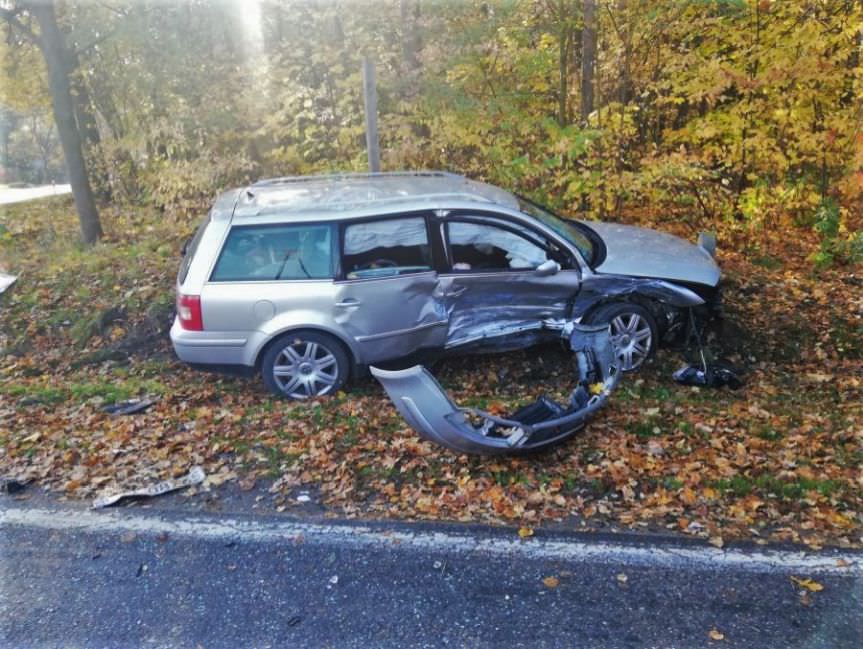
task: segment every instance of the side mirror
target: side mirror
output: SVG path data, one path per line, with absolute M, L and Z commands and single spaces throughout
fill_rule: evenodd
M 549 259 L 537 266 L 535 272 L 537 275 L 542 277 L 554 275 L 559 272 L 561 268 L 558 262 Z
M 716 254 L 716 248 L 717 242 L 715 234 L 706 232 L 702 232 L 698 234 L 697 245 L 706 251 L 710 256 L 715 258 Z

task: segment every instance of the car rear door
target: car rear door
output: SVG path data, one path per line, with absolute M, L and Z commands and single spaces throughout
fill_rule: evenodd
M 337 281 L 333 317 L 340 327 L 355 339 L 361 352 L 363 363 L 372 363 L 402 357 L 422 348 L 444 347 L 448 320 L 436 265 L 441 252 L 433 247 L 429 234 L 429 213 L 410 213 L 345 222 L 342 226 L 341 270 Z
M 570 252 L 541 233 L 504 216 L 482 212 L 461 211 L 450 213 L 440 222 L 446 250 L 446 270 L 442 273 L 440 283 L 449 317 L 446 347 L 451 348 L 492 339 L 493 344 L 503 339 L 518 338 L 543 328 L 543 321 L 562 320 L 569 316 L 572 300 L 580 286 L 580 271 Z

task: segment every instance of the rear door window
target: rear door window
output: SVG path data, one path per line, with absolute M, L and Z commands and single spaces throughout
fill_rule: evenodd
M 236 281 L 260 281 L 326 279 L 334 277 L 334 227 L 330 224 L 305 224 L 253 226 L 234 226 L 229 233 L 211 277 L 213 282 Z
M 362 279 L 393 276 L 430 271 L 433 267 L 432 251 L 429 241 L 425 218 L 421 216 L 393 218 L 349 224 L 345 227 L 342 262 L 343 268 L 347 279 Z

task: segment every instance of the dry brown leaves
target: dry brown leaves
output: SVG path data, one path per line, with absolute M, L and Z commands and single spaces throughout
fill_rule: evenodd
M 580 435 L 558 449 L 536 457 L 492 459 L 458 456 L 420 440 L 403 422 L 378 386 L 370 378 L 358 382 L 350 392 L 325 401 L 299 404 L 271 399 L 258 382 L 196 373 L 171 360 L 169 345 L 164 339 L 132 358 L 76 366 L 76 361 L 111 344 L 112 329 L 79 348 L 71 340 L 62 321 L 50 322 L 51 310 L 83 308 L 83 301 L 110 304 L 131 287 L 170 294 L 170 272 L 154 269 L 155 256 L 136 268 L 82 263 L 78 280 L 91 288 L 86 297 L 76 298 L 57 278 L 34 265 L 4 300 L 18 320 L 2 324 L 7 343 L 27 331 L 28 347 L 0 358 L 0 475 L 34 479 L 40 485 L 75 498 L 89 498 L 104 491 L 133 488 L 185 473 L 200 463 L 210 477 L 206 489 L 228 482 L 248 489 L 267 484 L 275 507 L 291 507 L 296 489 L 311 489 L 332 512 L 344 516 L 375 516 L 516 524 L 526 531 L 551 522 L 576 527 L 670 531 L 728 542 L 734 539 L 781 540 L 821 545 L 860 546 L 863 508 L 863 292 L 860 278 L 847 268 L 814 275 L 802 251 L 777 249 L 782 265 L 772 270 L 752 263 L 753 254 L 724 250 L 720 260 L 730 281 L 726 293 L 729 314 L 740 331 L 730 336 L 733 359 L 749 368 L 746 388 L 738 392 L 679 387 L 669 377 L 681 360 L 668 351 L 637 375 L 626 377 L 607 408 Z M 552 347 L 511 354 L 447 361 L 434 370 L 457 402 L 505 412 L 545 392 L 560 395 L 570 389 L 570 358 Z M 144 413 L 130 417 L 110 417 L 98 407 L 120 393 L 156 396 L 158 403 Z M 147 307 L 135 308 L 132 294 L 126 322 L 116 326 L 133 328 Z

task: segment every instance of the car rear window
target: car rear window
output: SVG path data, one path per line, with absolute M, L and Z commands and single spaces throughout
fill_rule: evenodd
M 334 229 L 330 224 L 305 224 L 254 226 L 233 226 L 229 233 L 211 277 L 213 282 L 238 281 L 257 281 L 325 279 L 334 277 L 333 259 Z

